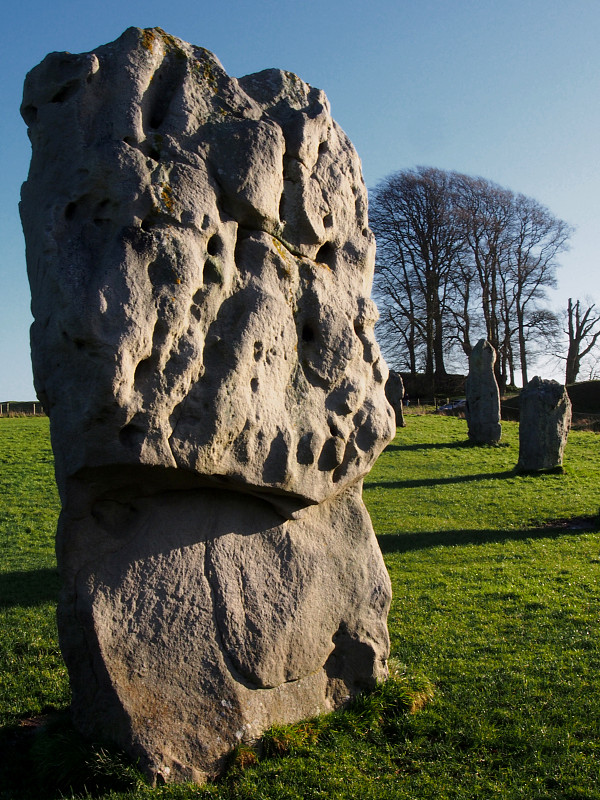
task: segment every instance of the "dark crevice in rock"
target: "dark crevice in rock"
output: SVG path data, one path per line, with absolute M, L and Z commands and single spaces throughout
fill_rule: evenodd
M 313 327 L 309 324 L 305 323 L 302 328 L 302 332 L 301 335 L 302 341 L 307 343 L 315 341 L 315 332 Z
M 376 678 L 366 677 L 374 675 L 374 670 L 376 654 L 372 646 L 365 641 L 361 641 L 354 635 L 350 634 L 347 624 L 343 621 L 333 638 L 334 648 L 327 661 L 324 668 L 330 680 L 341 679 L 345 684 L 352 695 L 372 689 L 376 682 Z
M 207 243 L 207 253 L 212 256 L 218 256 L 222 254 L 224 246 L 223 242 L 221 238 L 218 234 L 213 234 L 210 238 Z
M 318 263 L 323 263 L 330 267 L 335 266 L 335 248 L 331 242 L 327 242 L 321 246 L 316 255 L 315 260 Z
M 323 446 L 317 463 L 319 471 L 328 472 L 332 471 L 340 465 L 342 459 L 339 452 L 339 446 L 337 437 L 333 437 L 326 440 Z
M 128 423 L 119 431 L 119 440 L 125 447 L 133 449 L 139 447 L 145 439 L 145 432 L 143 428 L 134 423 Z
M 333 470 L 332 479 L 334 483 L 339 483 L 348 473 L 349 468 L 352 463 L 359 460 L 359 454 L 353 441 L 349 441 L 346 446 L 341 464 Z
M 204 286 L 211 285 L 223 285 L 223 275 L 221 270 L 217 263 L 211 258 L 210 258 L 205 261 L 203 271 L 203 280 Z
M 81 80 L 77 79 L 66 84 L 52 97 L 51 102 L 54 103 L 61 103 L 65 102 L 76 93 L 80 86 L 80 81 Z
M 280 222 L 285 222 L 286 217 L 285 206 L 285 191 L 283 191 L 281 195 L 278 210 L 278 214 Z
M 134 387 L 138 390 L 150 380 L 157 373 L 159 362 L 158 355 L 154 353 L 153 354 L 139 362 L 135 370 L 134 377 Z
M 145 107 L 144 121 L 150 128 L 155 130 L 159 129 L 167 116 L 173 99 L 182 86 L 187 72 L 187 65 L 185 59 L 177 58 L 167 53 L 162 63 L 154 74 L 153 79 L 143 99 L 143 107 Z

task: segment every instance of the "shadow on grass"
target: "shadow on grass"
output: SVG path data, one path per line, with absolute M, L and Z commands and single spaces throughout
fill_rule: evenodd
M 52 568 L 35 570 L 0 573 L 0 608 L 6 608 L 18 606 L 27 607 L 33 607 L 48 602 L 56 602 L 59 594 L 60 580 L 57 570 Z
M 450 547 L 477 544 L 499 543 L 506 541 L 523 541 L 529 539 L 556 538 L 567 535 L 577 536 L 582 534 L 599 531 L 600 523 L 597 517 L 577 517 L 570 520 L 559 520 L 542 527 L 519 529 L 449 530 L 438 532 L 427 532 L 400 534 L 388 534 L 376 536 L 382 553 L 401 553 L 441 546 Z
M 427 450 L 472 448 L 478 446 L 471 443 L 468 439 L 456 442 L 423 443 L 407 444 L 390 444 L 385 448 L 383 452 L 394 451 L 412 451 Z
M 471 474 L 458 476 L 446 477 L 439 477 L 427 479 L 406 480 L 392 481 L 381 481 L 365 482 L 364 489 L 383 488 L 392 489 L 426 487 L 431 486 L 453 484 L 484 480 L 491 480 L 511 478 L 523 474 L 514 469 L 495 472 Z

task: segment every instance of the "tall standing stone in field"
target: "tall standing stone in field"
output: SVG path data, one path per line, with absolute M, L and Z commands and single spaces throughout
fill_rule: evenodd
M 466 398 L 466 415 L 469 439 L 476 444 L 494 444 L 500 441 L 501 435 L 500 412 L 500 395 L 494 372 L 494 366 L 496 359 L 496 354 L 494 348 L 487 340 L 481 339 L 472 350 L 469 360 L 469 373 L 465 384 Z
M 401 375 L 397 372 L 390 370 L 388 378 L 385 385 L 385 395 L 393 410 L 395 415 L 395 423 L 397 427 L 405 427 L 405 422 L 403 412 L 403 407 L 404 387 Z
M 259 736 L 264 727 L 330 710 L 386 675 L 390 584 L 361 495 L 362 479 L 393 433 L 392 412 L 383 395 L 387 372 L 373 335 L 377 309 L 369 298 L 374 262 L 374 241 L 367 222 L 367 197 L 356 152 L 331 117 L 326 96 L 290 73 L 272 69 L 237 80 L 229 77 L 213 54 L 154 29 L 129 29 L 115 42 L 85 54 L 52 53 L 27 76 L 22 110 L 34 150 L 21 204 L 34 318 L 31 334 L 36 389 L 49 414 L 62 509 L 57 536 L 57 553 L 63 585 L 59 608 L 59 639 L 71 677 L 74 722 L 82 733 L 111 739 L 134 755 L 154 780 L 202 780 L 217 773 L 236 742 Z
M 523 387 L 520 396 L 519 450 L 518 468 L 523 471 L 539 471 L 557 468 L 562 465 L 564 451 L 571 423 L 572 411 L 571 402 L 564 386 L 553 380 L 543 379 L 536 376 Z

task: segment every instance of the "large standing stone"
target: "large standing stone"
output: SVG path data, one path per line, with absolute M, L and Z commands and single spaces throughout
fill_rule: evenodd
M 115 42 L 85 54 L 52 53 L 27 76 L 22 111 L 34 149 L 21 203 L 34 317 L 31 336 L 36 389 L 49 414 L 62 507 L 56 549 L 63 585 L 59 608 L 59 636 L 72 684 L 74 721 L 82 733 L 111 739 L 135 755 L 150 776 L 166 780 L 203 779 L 218 772 L 236 741 L 257 737 L 266 726 L 330 710 L 387 674 L 389 581 L 361 495 L 362 479 L 393 434 L 393 414 L 383 395 L 387 371 L 373 336 L 376 309 L 370 297 L 375 244 L 367 222 L 367 198 L 357 154 L 330 115 L 326 96 L 290 73 L 272 69 L 237 80 L 229 77 L 213 54 L 154 29 L 129 29 Z
M 496 359 L 496 354 L 494 348 L 487 340 L 481 339 L 472 350 L 469 360 L 469 373 L 465 384 L 466 398 L 466 415 L 469 439 L 476 444 L 495 444 L 500 441 L 501 435 L 500 412 L 500 395 L 494 372 L 494 366 Z
M 404 387 L 401 375 L 397 372 L 390 370 L 388 378 L 385 385 L 385 391 L 386 397 L 391 406 L 394 411 L 395 417 L 395 423 L 397 427 L 405 427 L 405 422 L 403 412 Z
M 523 471 L 537 471 L 553 469 L 562 465 L 564 451 L 570 427 L 572 414 L 571 402 L 564 386 L 553 380 L 542 379 L 537 375 L 523 387 L 520 396 L 519 450 L 518 468 Z

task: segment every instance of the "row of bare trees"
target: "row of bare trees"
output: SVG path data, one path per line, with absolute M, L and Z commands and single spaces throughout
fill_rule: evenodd
M 594 351 L 600 337 L 600 314 L 595 312 L 595 304 L 583 305 L 579 299 L 575 302 L 569 297 L 566 313 L 562 316 L 564 324 L 561 331 L 566 337 L 566 356 L 559 352 L 555 353 L 556 357 L 566 362 L 565 377 L 565 384 L 573 384 L 579 375 L 583 360 Z M 594 374 L 593 369 L 590 377 Z
M 379 339 L 390 365 L 402 371 L 426 373 L 434 387 L 436 377 L 446 376 L 448 360 L 458 353 L 468 357 L 475 342 L 484 335 L 497 350 L 496 376 L 501 389 L 515 382 L 518 369 L 524 385 L 527 381 L 529 360 L 556 335 L 558 317 L 544 305 L 546 289 L 555 285 L 558 257 L 567 247 L 572 228 L 533 199 L 498 186 L 488 180 L 432 168 L 419 168 L 395 173 L 377 185 L 370 199 L 370 221 L 378 242 L 374 292 L 380 308 Z

